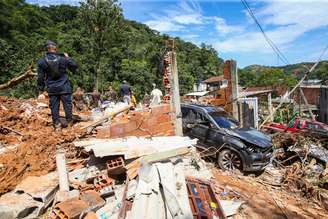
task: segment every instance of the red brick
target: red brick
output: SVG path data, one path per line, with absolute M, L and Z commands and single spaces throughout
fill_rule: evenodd
M 156 133 L 164 132 L 172 130 L 174 127 L 173 123 L 171 122 L 165 122 L 167 123 L 162 123 L 158 125 L 151 127 L 150 130 L 153 134 Z
M 156 122 L 158 123 L 162 123 L 172 121 L 172 116 L 169 114 L 161 114 L 163 115 L 158 115 L 160 116 L 156 117 Z
M 170 113 L 171 111 L 171 109 L 170 104 L 164 104 L 160 105 L 151 107 L 151 109 L 152 113 L 156 115 L 166 113 Z

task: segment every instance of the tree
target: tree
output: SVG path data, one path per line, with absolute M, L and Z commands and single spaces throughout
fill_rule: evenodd
M 99 77 L 101 77 L 102 69 L 105 57 L 109 50 L 110 49 L 113 36 L 118 29 L 119 31 L 119 25 L 122 18 L 122 11 L 116 0 L 87 0 L 86 2 L 82 2 L 80 8 L 80 14 L 81 24 L 84 30 L 83 35 L 89 39 L 86 47 L 88 51 L 93 56 L 89 57 L 93 60 L 94 66 L 93 71 L 95 87 L 98 89 L 99 83 Z
M 110 83 L 114 88 L 118 88 L 123 79 L 127 80 L 131 85 L 135 94 L 140 98 L 145 92 L 150 92 L 152 83 L 156 83 L 160 89 L 162 85 L 162 61 L 165 48 L 165 42 L 171 37 L 159 33 L 140 23 L 124 19 L 120 6 L 115 0 L 94 0 L 84 1 L 80 7 L 65 5 L 38 7 L 40 6 L 28 4 L 21 0 L 0 0 L 0 83 L 3 83 L 24 72 L 31 63 L 35 69 L 37 60 L 43 56 L 44 51 L 43 44 L 49 39 L 58 43 L 60 53 L 66 52 L 77 61 L 79 67 L 77 73 L 68 72 L 70 81 L 74 89 L 78 86 L 83 87 L 88 93 L 96 85 L 101 90 L 105 90 Z M 200 47 L 188 42 L 175 38 L 181 94 L 190 92 L 194 83 L 205 79 L 210 76 L 222 74 L 223 60 L 219 58 L 217 52 L 210 46 L 204 44 Z M 31 79 L 20 84 L 14 88 L 0 93 L 17 97 L 26 98 L 37 95 L 36 79 Z
M 271 86 L 273 87 L 283 85 L 290 87 L 295 85 L 297 82 L 296 77 L 292 74 L 288 73 L 284 73 L 283 70 L 276 68 L 266 68 L 259 70 L 259 72 L 254 71 L 250 71 L 246 69 L 240 70 L 239 72 L 240 84 L 243 86 L 249 87 L 256 86 Z

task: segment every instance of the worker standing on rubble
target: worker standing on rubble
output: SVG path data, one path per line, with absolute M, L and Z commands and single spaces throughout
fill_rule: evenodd
M 39 60 L 37 64 L 38 68 L 38 88 L 41 94 L 46 88 L 48 93 L 50 101 L 50 106 L 54 128 L 57 132 L 62 128 L 62 124 L 60 122 L 60 117 L 59 113 L 60 105 L 60 100 L 62 101 L 66 119 L 67 124 L 64 124 L 64 127 L 72 124 L 72 90 L 70 82 L 67 75 L 67 69 L 75 73 L 78 67 L 76 63 L 73 59 L 69 57 L 67 53 L 59 54 L 57 49 L 57 45 L 52 41 L 48 40 L 45 46 L 47 51 L 44 57 Z
M 96 88 L 94 88 L 92 93 L 91 96 L 91 106 L 92 108 L 96 108 L 100 107 L 101 103 L 101 95 Z
M 77 87 L 76 91 L 73 94 L 73 104 L 76 110 L 78 111 L 82 111 L 86 109 L 86 103 L 84 95 L 84 91 L 80 88 L 82 87 Z
M 117 100 L 117 94 L 113 88 L 112 86 L 109 86 L 107 90 L 104 95 L 104 98 L 102 99 L 112 102 L 114 102 L 114 104 Z
M 126 80 L 124 80 L 123 83 L 120 88 L 120 94 L 123 100 L 123 102 L 129 105 L 131 101 L 131 89 Z
M 150 106 L 160 105 L 159 104 L 161 103 L 161 99 L 163 95 L 163 94 L 157 87 L 156 89 L 156 85 L 154 82 L 153 86 L 153 90 L 151 92 L 151 101 Z

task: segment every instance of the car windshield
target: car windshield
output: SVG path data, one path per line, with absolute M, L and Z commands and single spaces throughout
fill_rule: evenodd
M 231 117 L 227 115 L 221 114 L 223 113 L 214 112 L 212 113 L 210 113 L 210 115 L 215 121 L 219 127 L 229 129 L 234 129 L 239 127 L 239 122 L 234 119 Z

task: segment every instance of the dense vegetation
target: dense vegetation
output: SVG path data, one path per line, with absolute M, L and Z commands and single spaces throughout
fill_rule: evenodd
M 161 66 L 163 53 L 165 49 L 165 42 L 169 37 L 150 29 L 145 25 L 132 21 L 127 20 L 123 17 L 120 5 L 114 0 L 88 0 L 79 7 L 64 5 L 44 7 L 28 4 L 23 0 L 0 0 L 0 84 L 24 72 L 31 63 L 36 68 L 36 61 L 43 56 L 43 46 L 48 38 L 58 43 L 60 52 L 66 52 L 78 62 L 79 66 L 78 73 L 74 75 L 70 74 L 70 79 L 74 87 L 81 86 L 88 92 L 96 85 L 102 92 L 110 83 L 117 89 L 122 80 L 127 80 L 132 86 L 134 91 L 139 97 L 150 91 L 152 83 L 162 84 Z M 191 90 L 193 83 L 207 78 L 214 75 L 222 74 L 223 62 L 213 48 L 204 44 L 199 47 L 191 43 L 175 38 L 178 61 L 179 76 L 182 95 Z M 36 80 L 32 79 L 21 84 L 15 88 L 4 92 L 5 94 L 25 98 L 37 95 Z
M 296 84 L 298 79 L 299 79 L 315 64 L 309 62 L 307 63 L 301 63 L 289 65 L 278 67 L 273 67 L 257 65 L 251 65 L 239 70 L 240 84 L 247 87 L 250 86 L 270 86 L 283 85 L 292 86 Z M 328 81 L 328 61 L 321 61 L 312 73 L 308 77 L 308 79 L 319 79 L 324 81 Z

